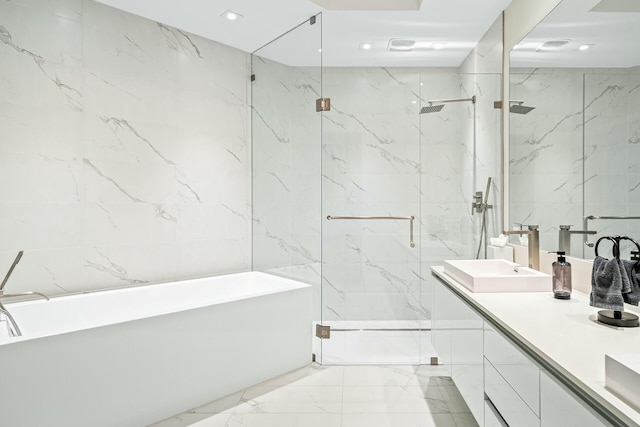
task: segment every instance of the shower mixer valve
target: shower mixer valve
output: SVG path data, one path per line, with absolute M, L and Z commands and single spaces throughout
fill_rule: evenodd
M 485 202 L 483 202 L 483 192 L 481 191 L 477 191 L 473 197 L 474 200 L 472 204 L 472 214 L 475 210 L 475 213 L 482 213 L 485 209 L 490 209 L 494 206 L 488 204 Z

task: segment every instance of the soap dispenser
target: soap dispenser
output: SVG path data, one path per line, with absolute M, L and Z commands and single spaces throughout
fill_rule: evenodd
M 571 296 L 572 287 L 571 270 L 571 264 L 565 260 L 565 251 L 560 251 L 556 252 L 552 252 L 558 255 L 557 261 L 552 263 L 553 287 L 554 298 L 568 300 Z

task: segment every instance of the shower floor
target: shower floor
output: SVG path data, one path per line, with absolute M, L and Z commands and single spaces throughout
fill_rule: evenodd
M 436 354 L 431 342 L 431 321 L 333 321 L 321 323 L 331 327 L 331 339 L 318 340 L 321 346 L 320 352 L 316 351 L 316 355 L 321 355 L 318 359 L 323 365 L 350 365 L 354 364 L 397 365 L 410 365 L 429 364 L 431 360 Z

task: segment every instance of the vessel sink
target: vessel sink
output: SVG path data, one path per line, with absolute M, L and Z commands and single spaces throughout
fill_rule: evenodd
M 515 263 L 499 259 L 492 259 L 488 260 L 444 260 L 444 272 L 470 290 L 477 293 L 518 292 L 552 292 L 551 276 L 533 269 L 521 266 Z
M 640 354 L 605 354 L 605 387 L 622 399 L 633 405 L 638 410 L 640 410 Z

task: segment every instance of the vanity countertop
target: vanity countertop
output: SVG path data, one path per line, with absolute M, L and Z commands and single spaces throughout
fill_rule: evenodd
M 640 413 L 605 388 L 605 354 L 640 354 L 640 328 L 618 328 L 598 323 L 596 319 L 599 309 L 589 306 L 589 296 L 574 291 L 570 300 L 554 300 L 552 292 L 522 293 L 473 293 L 445 273 L 443 267 L 432 267 L 432 272 L 445 283 L 448 287 L 506 333 L 515 342 L 528 350 L 547 369 L 555 372 L 562 382 L 576 385 L 597 403 L 630 426 L 640 427 Z

